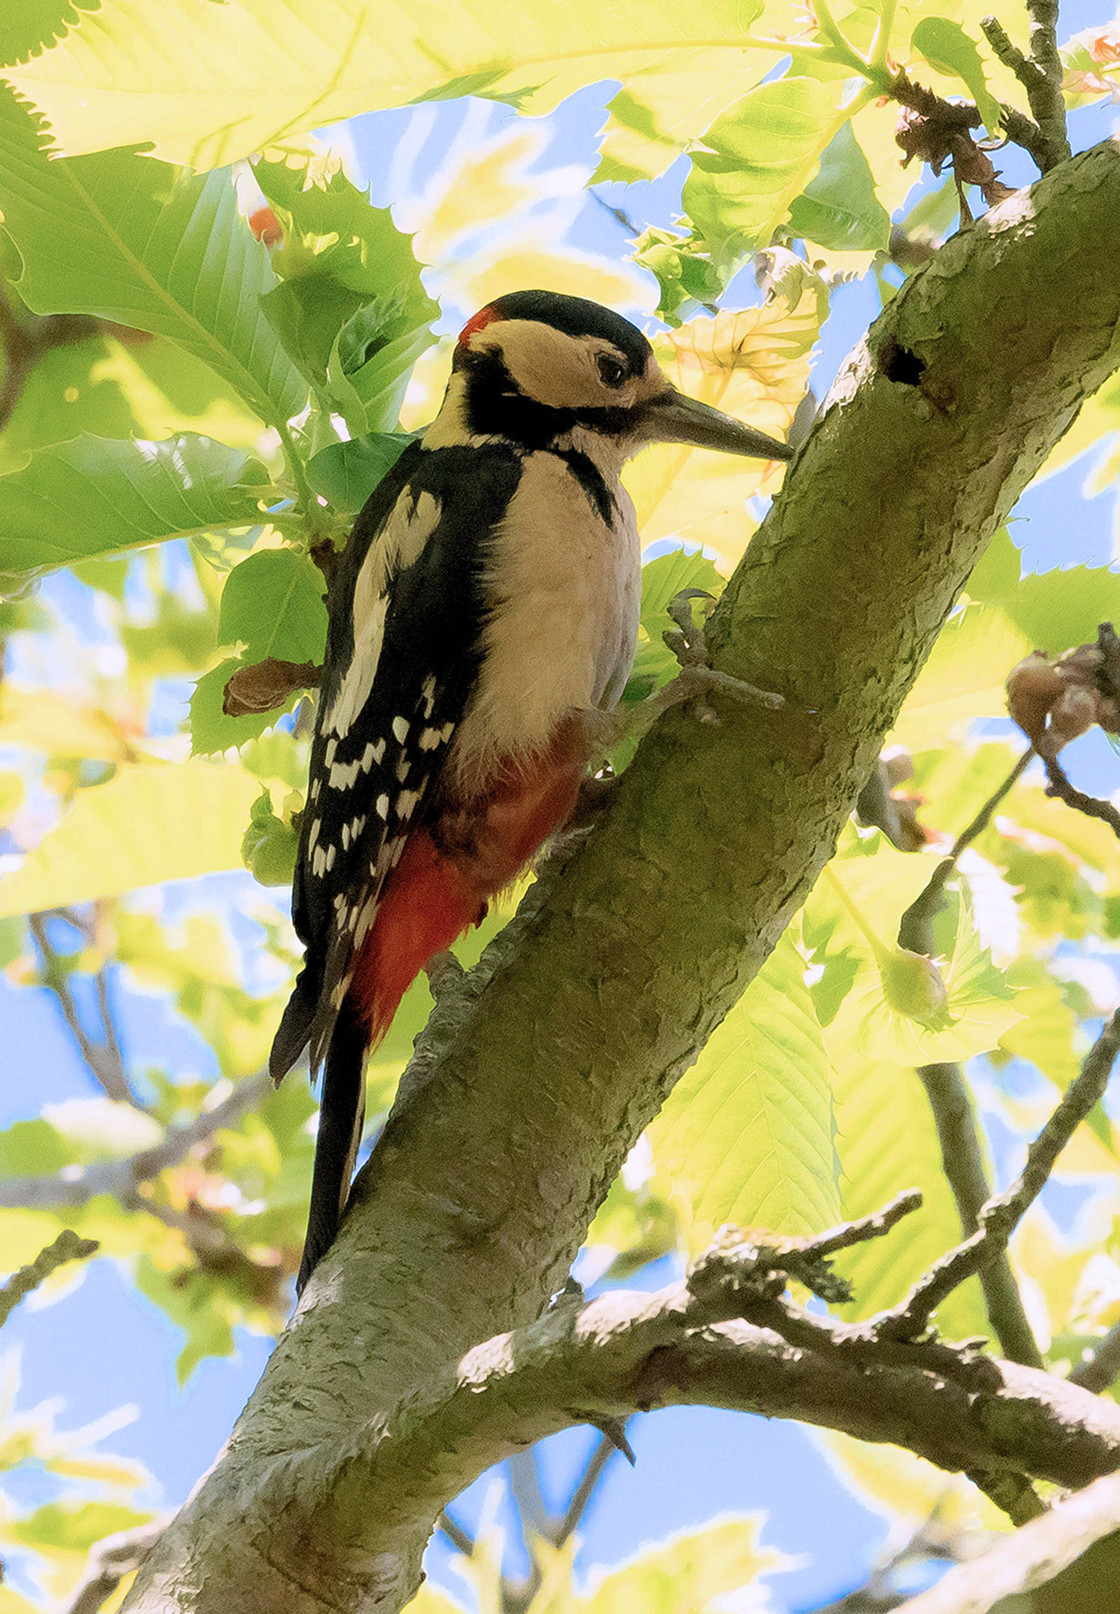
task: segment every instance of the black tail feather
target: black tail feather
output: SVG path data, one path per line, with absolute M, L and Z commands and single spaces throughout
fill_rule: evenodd
M 297 978 L 274 1039 L 269 1058 L 269 1069 L 272 1080 L 278 1085 L 284 1076 L 300 1057 L 307 1046 L 321 991 L 321 970 L 313 969 L 306 963 Z
M 347 1198 L 364 1117 L 363 1088 L 363 1068 L 368 1032 L 348 1000 L 337 1017 L 327 1055 L 322 1089 L 307 1234 L 296 1290 L 300 1294 L 317 1263 L 334 1241 Z

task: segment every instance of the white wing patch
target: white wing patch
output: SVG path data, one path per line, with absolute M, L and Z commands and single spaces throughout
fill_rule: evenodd
M 417 496 L 407 488 L 397 501 L 364 560 L 355 585 L 352 608 L 353 652 L 336 696 L 323 721 L 323 733 L 343 737 L 360 715 L 372 689 L 382 648 L 388 603 L 388 581 L 393 574 L 414 564 L 440 520 L 440 503 L 426 490 Z M 328 740 L 327 766 L 333 760 Z

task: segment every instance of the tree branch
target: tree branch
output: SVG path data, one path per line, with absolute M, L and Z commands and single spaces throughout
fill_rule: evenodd
M 1027 147 L 1044 173 L 1070 158 L 1071 151 L 1066 132 L 1065 104 L 1062 92 L 1062 68 L 1057 45 L 1056 29 L 1059 9 L 1057 0 L 1027 0 L 1030 19 L 1030 55 L 1026 56 L 1012 42 L 996 18 L 990 16 L 981 20 L 981 28 L 997 57 L 1016 75 L 1026 92 L 1038 135 L 1037 150 L 1033 141 Z M 1012 139 L 1025 145 L 1011 130 L 1005 122 Z
M 67 1228 L 38 1255 L 33 1262 L 19 1269 L 0 1289 L 0 1328 L 4 1324 L 20 1301 L 40 1285 L 59 1268 L 70 1261 L 89 1259 L 99 1248 L 98 1241 L 82 1238 Z
M 1074 809 L 1088 816 L 1100 819 L 1111 827 L 1116 835 L 1120 838 L 1120 811 L 1110 801 L 1087 794 L 1073 785 L 1057 757 L 1043 758 L 1048 780 L 1046 793 L 1061 800 Z
M 537 1433 L 509 1402 L 492 1401 L 493 1442 L 418 1452 L 407 1470 L 394 1468 L 390 1429 L 483 1338 L 529 1325 L 563 1283 L 590 1219 L 631 1145 L 761 964 L 823 867 L 904 697 L 983 546 L 1082 405 L 1120 362 L 1120 151 L 1108 140 L 990 212 L 905 284 L 848 363 L 707 628 L 716 667 L 787 698 L 784 710 L 749 709 L 713 695 L 718 727 L 671 710 L 646 737 L 595 828 L 547 871 L 449 1005 L 437 1005 L 376 1151 L 360 1176 L 337 1243 L 320 1264 L 225 1452 L 141 1569 L 125 1607 L 163 1614 L 308 1614 L 356 1608 L 394 1614 L 417 1587 L 423 1550 L 440 1508 L 487 1461 Z M 688 1397 L 763 1407 L 833 1422 L 867 1435 L 873 1421 L 857 1412 L 874 1393 L 874 1437 L 904 1441 L 913 1421 L 904 1403 L 890 1416 L 888 1388 L 914 1378 L 882 1360 L 882 1372 L 857 1371 L 842 1347 L 799 1379 L 810 1356 L 755 1328 L 749 1374 L 743 1371 L 741 1323 L 697 1332 L 686 1345 Z M 953 1425 L 968 1466 L 1041 1471 L 1033 1435 L 1001 1425 L 1002 1465 L 978 1436 L 960 1376 L 916 1376 L 959 1414 L 933 1417 L 932 1445 Z M 681 1347 L 666 1346 L 613 1409 L 668 1396 Z M 1042 1417 L 1069 1483 L 1083 1436 Z M 1005 1366 L 1030 1380 L 1031 1395 L 1079 1397 L 1076 1387 Z
M 1072 1368 L 1068 1376 L 1070 1382 L 1098 1394 L 1109 1388 L 1120 1375 L 1120 1323 L 1116 1323 L 1108 1330 L 1089 1357 Z
M 162 1142 L 123 1160 L 98 1163 L 49 1176 L 0 1177 L 0 1208 L 53 1209 L 81 1207 L 98 1195 L 108 1194 L 127 1207 L 150 1209 L 150 1202 L 136 1192 L 140 1185 L 183 1161 L 194 1147 L 221 1129 L 235 1124 L 242 1114 L 255 1107 L 272 1087 L 267 1072 L 261 1072 L 240 1082 L 222 1102 L 181 1126 L 169 1128 Z
M 146 1524 L 105 1537 L 91 1549 L 85 1573 L 63 1614 L 97 1614 L 124 1577 L 137 1569 L 166 1526 L 170 1515 L 164 1515 Z
M 977 1229 L 982 1208 L 992 1196 L 984 1162 L 977 1120 L 965 1076 L 959 1064 L 943 1063 L 919 1067 L 917 1073 L 925 1088 L 938 1133 L 942 1165 L 956 1201 L 962 1232 L 967 1237 Z M 956 840 L 949 854 L 938 864 L 926 886 L 902 916 L 898 934 L 898 946 L 932 957 L 935 951 L 933 921 L 942 906 L 945 884 L 956 871 L 961 855 L 987 827 L 997 806 L 1006 797 L 1033 757 L 1033 747 L 1028 747 Z M 1005 1357 L 1041 1369 L 1043 1363 L 1006 1250 L 980 1268 L 979 1275 L 988 1315 Z
M 1001 1540 L 978 1558 L 950 1570 L 935 1587 L 902 1605 L 902 1614 L 985 1614 L 997 1604 L 1045 1585 L 1104 1537 L 1120 1528 L 1120 1475 L 1112 1474 L 1097 1480 L 1078 1494 L 1059 1500 L 1046 1514 Z

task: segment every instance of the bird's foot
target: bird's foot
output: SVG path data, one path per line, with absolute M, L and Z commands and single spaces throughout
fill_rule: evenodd
M 675 656 L 681 669 L 677 677 L 644 702 L 637 710 L 649 716 L 644 725 L 648 727 L 662 712 L 680 704 L 692 703 L 699 721 L 718 725 L 719 718 L 705 697 L 712 695 L 722 695 L 746 704 L 777 710 L 786 706 L 785 697 L 776 692 L 765 690 L 711 666 L 704 628 L 694 617 L 692 603 L 697 598 L 711 599 L 705 590 L 687 589 L 677 594 L 668 606 L 668 613 L 677 626 L 664 632 L 663 639 Z
M 432 995 L 437 1004 L 461 990 L 466 973 L 462 964 L 450 950 L 445 949 L 434 954 L 428 961 L 424 968 Z

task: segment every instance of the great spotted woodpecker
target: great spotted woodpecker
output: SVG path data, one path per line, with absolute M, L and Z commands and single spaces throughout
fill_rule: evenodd
M 511 881 L 572 812 L 603 715 L 621 696 L 635 651 L 640 593 L 639 543 L 633 507 L 619 480 L 624 462 L 647 443 L 676 442 L 776 460 L 790 459 L 790 448 L 678 392 L 661 372 L 647 340 L 633 324 L 592 301 L 539 290 L 501 296 L 470 319 L 459 337 L 445 400 L 431 428 L 407 449 L 364 506 L 329 584 L 329 632 L 293 893 L 293 920 L 307 955 L 271 1050 L 271 1074 L 278 1081 L 309 1045 L 312 1071 L 326 1059 L 308 1230 L 298 1288 L 333 1240 L 346 1199 L 362 1124 L 362 1068 L 367 1050 L 385 1034 L 405 990 L 426 963 L 483 917 L 488 898 Z

